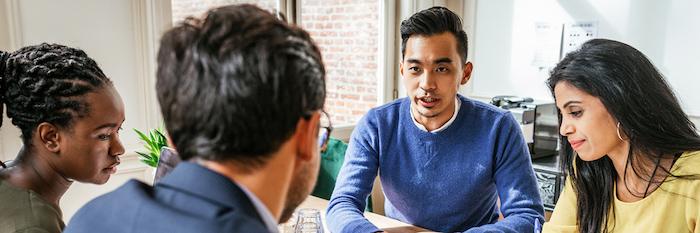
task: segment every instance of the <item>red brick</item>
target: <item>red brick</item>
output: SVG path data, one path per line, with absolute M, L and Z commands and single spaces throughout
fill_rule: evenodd
M 334 125 L 353 124 L 358 120 L 372 107 L 376 106 L 378 57 L 379 9 L 380 0 L 302 0 L 301 27 L 308 31 L 321 50 L 327 73 L 327 98 L 326 107 L 330 112 Z M 233 4 L 247 2 L 261 2 L 269 9 L 275 5 L 276 0 L 173 0 L 173 21 L 178 21 L 189 15 L 198 15 L 211 7 L 227 4 Z

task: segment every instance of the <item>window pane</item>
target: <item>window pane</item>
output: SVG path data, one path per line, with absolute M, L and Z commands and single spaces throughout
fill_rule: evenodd
M 342 125 L 354 124 L 371 108 L 376 106 L 378 94 L 377 86 L 378 82 L 377 70 L 378 64 L 379 6 L 380 0 L 301 0 L 301 26 L 309 32 L 314 40 L 320 47 L 327 72 L 327 85 L 328 93 L 325 107 L 331 116 L 333 124 L 337 126 Z
M 207 11 L 207 10 L 212 8 L 226 5 L 247 3 L 254 4 L 264 9 L 272 12 L 276 8 L 277 0 L 171 0 L 172 10 L 172 18 L 174 25 L 180 22 L 189 16 L 199 16 Z

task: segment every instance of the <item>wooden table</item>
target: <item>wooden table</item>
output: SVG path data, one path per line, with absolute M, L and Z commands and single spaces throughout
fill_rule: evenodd
M 393 233 L 394 232 L 399 233 L 430 232 L 430 231 L 425 229 L 408 224 L 394 219 L 373 213 L 369 212 L 365 212 L 365 217 L 373 224 L 379 228 L 387 232 Z M 322 220 L 324 227 L 324 232 L 328 233 L 330 232 L 327 227 L 325 212 L 328 205 L 328 201 L 314 196 L 310 196 L 296 209 L 307 208 L 311 208 L 316 209 L 320 211 Z M 280 232 L 284 233 L 283 228 L 284 227 L 280 227 Z

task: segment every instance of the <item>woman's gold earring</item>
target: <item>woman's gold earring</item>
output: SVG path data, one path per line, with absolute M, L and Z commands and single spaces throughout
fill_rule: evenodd
M 619 123 L 618 121 L 617 126 L 616 132 L 618 137 L 621 141 L 626 141 L 621 137 L 620 128 L 620 121 Z

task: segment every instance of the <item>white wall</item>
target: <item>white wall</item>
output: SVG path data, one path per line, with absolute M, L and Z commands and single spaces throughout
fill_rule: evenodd
M 5 23 L 0 23 L 0 32 L 8 32 L 9 30 L 9 26 L 7 18 L 7 15 L 3 13 L 6 12 L 6 5 L 4 2 L 0 2 L 0 22 L 4 22 Z M 10 46 L 10 42 L 9 33 L 0 33 L 0 48 L 9 48 Z
M 107 76 L 111 78 L 126 105 L 126 119 L 121 136 L 126 148 L 134 148 L 138 146 L 135 135 L 131 132 L 130 128 L 144 128 L 145 124 L 140 120 L 143 107 L 143 101 L 139 101 L 142 96 L 137 85 L 136 78 L 141 78 L 134 63 L 137 56 L 135 49 L 135 36 L 133 31 L 130 1 L 113 1 L 105 0 L 101 1 L 87 0 L 65 2 L 32 0 L 20 0 L 20 5 L 22 29 L 23 46 L 48 42 L 62 44 L 82 49 L 99 64 Z
M 153 3 L 167 0 L 148 1 L 134 0 L 0 0 L 0 50 L 13 51 L 21 47 L 45 42 L 62 44 L 82 49 L 98 63 L 108 77 L 110 77 L 125 103 L 126 119 L 120 136 L 128 153 L 122 157 L 122 163 L 118 168 L 118 173 L 113 176 L 107 184 L 100 186 L 74 183 L 62 200 L 61 207 L 64 212 L 64 217 L 67 222 L 78 208 L 91 199 L 115 188 L 130 178 L 148 181 L 152 179 L 151 170 L 139 162 L 134 151 L 142 147 L 132 129 L 144 129 L 158 126 L 157 121 L 159 109 L 154 103 L 154 78 L 155 36 L 160 34 L 155 32 L 152 15 L 157 11 Z M 21 146 L 19 131 L 6 119 L 0 129 L 0 159 L 5 160 L 12 159 Z
M 509 94 L 528 96 L 538 99 L 551 99 L 549 92 L 544 83 L 548 76 L 549 68 L 541 70 L 531 64 L 536 40 L 534 28 L 535 22 L 546 22 L 561 23 L 593 20 L 598 22 L 598 37 L 623 41 L 645 53 L 665 76 L 675 90 L 686 112 L 694 117 L 695 122 L 700 122 L 700 90 L 700 79 L 695 69 L 700 62 L 700 13 L 700 1 L 690 0 L 672 0 L 668 1 L 646 0 L 621 0 L 617 1 L 599 0 L 542 0 L 536 1 L 514 0 L 477 0 L 475 33 L 472 37 L 475 44 L 473 61 L 475 65 L 472 81 L 473 88 L 466 94 L 482 97 Z

